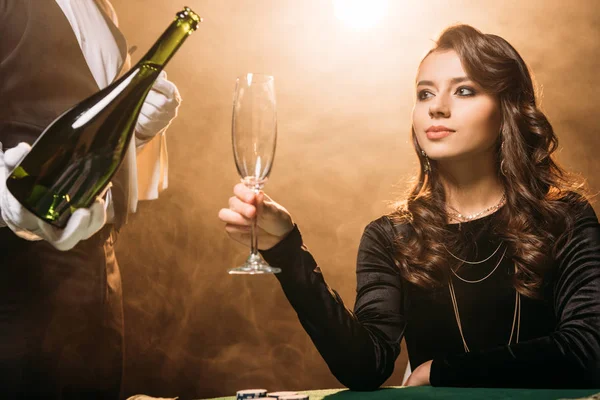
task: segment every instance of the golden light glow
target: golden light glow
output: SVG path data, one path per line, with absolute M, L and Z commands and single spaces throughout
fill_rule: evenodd
M 386 16 L 388 8 L 388 0 L 333 0 L 335 13 L 336 17 L 354 28 L 358 30 L 364 30 L 374 26 Z

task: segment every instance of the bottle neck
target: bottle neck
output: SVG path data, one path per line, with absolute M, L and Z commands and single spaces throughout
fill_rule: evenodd
M 177 14 L 177 17 L 140 61 L 140 64 L 153 64 L 157 66 L 164 67 L 190 34 L 196 30 L 198 23 L 202 21 L 194 12 L 187 8 L 185 10 Z

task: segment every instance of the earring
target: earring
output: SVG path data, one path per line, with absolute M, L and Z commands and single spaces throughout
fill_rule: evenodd
M 504 165 L 505 160 L 503 156 L 504 150 L 504 140 L 501 145 L 499 157 L 501 158 L 500 169 L 501 174 L 507 177 L 507 173 L 506 169 Z
M 427 174 L 430 172 L 431 172 L 431 165 L 428 157 L 424 150 L 421 150 L 421 154 L 425 159 L 424 173 Z

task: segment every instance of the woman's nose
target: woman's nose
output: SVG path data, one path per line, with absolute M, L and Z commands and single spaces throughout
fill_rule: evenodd
M 450 117 L 450 108 L 446 99 L 442 96 L 437 96 L 430 102 L 429 113 L 430 118 L 446 118 Z

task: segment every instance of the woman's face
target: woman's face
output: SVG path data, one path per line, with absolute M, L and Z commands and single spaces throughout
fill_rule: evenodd
M 455 51 L 432 52 L 423 61 L 418 72 L 416 87 L 416 98 L 413 110 L 413 126 L 419 145 L 431 159 L 441 161 L 462 159 L 486 153 L 493 157 L 493 148 L 499 134 L 501 119 L 499 104 L 495 96 L 484 93 L 480 86 L 468 78 Z

